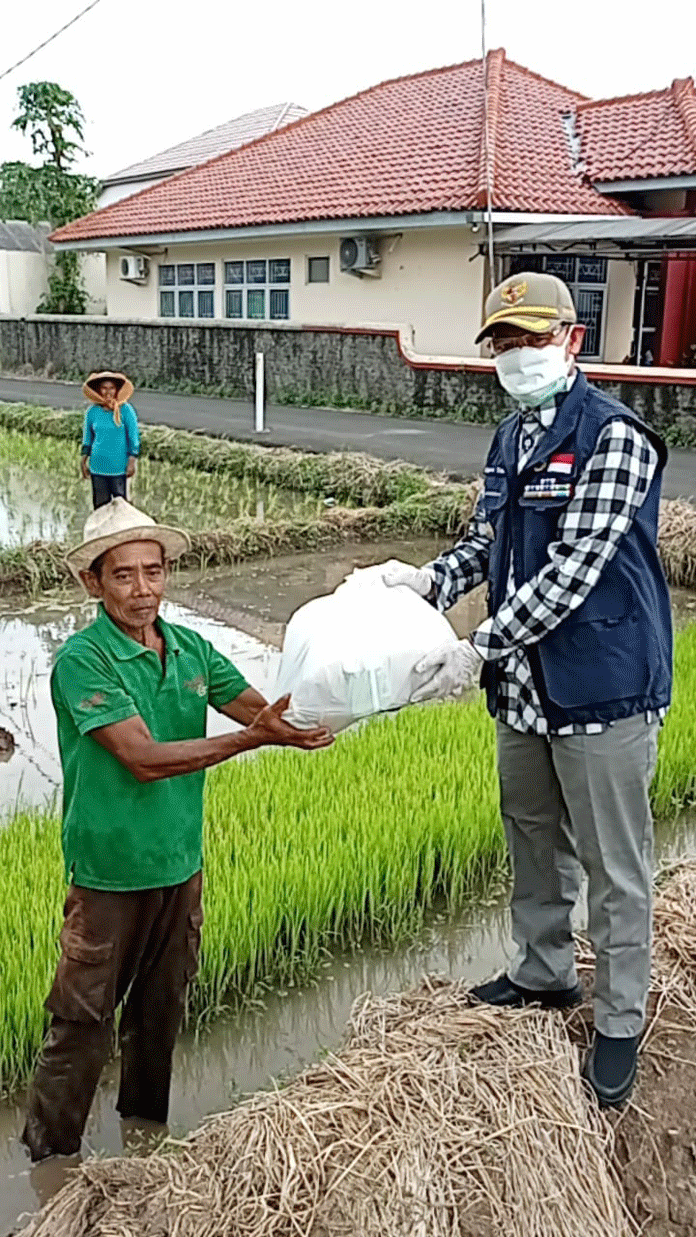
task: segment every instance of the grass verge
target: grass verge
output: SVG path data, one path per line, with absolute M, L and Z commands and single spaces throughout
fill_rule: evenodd
M 252 761 L 231 762 L 208 775 L 205 805 L 205 924 L 201 968 L 190 994 L 191 1015 L 202 1018 L 258 991 L 261 984 L 298 982 L 313 974 L 325 949 L 370 940 L 389 944 L 417 930 L 428 907 L 441 898 L 451 910 L 484 891 L 506 871 L 505 847 L 499 817 L 493 727 L 480 696 L 474 703 L 430 706 L 375 720 L 338 740 L 330 751 L 314 754 L 267 750 Z M 27 1079 L 44 1032 L 43 1003 L 54 972 L 64 893 L 58 816 L 22 811 L 0 828 L 0 964 L 0 1084 L 7 1089 Z M 662 733 L 653 802 L 657 817 L 671 816 L 696 797 L 696 624 L 677 635 L 675 699 Z

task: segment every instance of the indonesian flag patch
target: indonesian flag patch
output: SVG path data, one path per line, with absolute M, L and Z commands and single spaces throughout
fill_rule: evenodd
M 575 461 L 575 454 L 557 454 L 552 456 L 549 462 L 548 469 L 553 472 L 568 475 L 572 473 Z

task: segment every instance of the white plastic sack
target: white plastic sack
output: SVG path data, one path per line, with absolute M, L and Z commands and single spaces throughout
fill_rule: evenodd
M 274 699 L 292 693 L 290 707 L 284 716 L 296 726 L 306 728 L 321 725 L 336 733 L 360 718 L 406 706 L 412 694 L 427 676 L 416 674 L 414 667 L 425 654 L 446 643 L 456 644 L 457 638 L 448 620 L 407 586 L 386 587 L 378 567 L 355 571 L 332 594 L 313 600 L 296 610 L 287 624 Z

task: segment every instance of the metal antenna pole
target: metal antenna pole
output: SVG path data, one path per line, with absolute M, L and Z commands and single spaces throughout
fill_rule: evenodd
M 481 38 L 483 82 L 484 142 L 484 154 L 486 170 L 487 217 L 488 251 L 491 287 L 495 286 L 496 280 L 492 212 L 492 176 L 489 135 L 488 96 L 488 74 L 486 36 L 486 15 L 485 0 L 481 0 Z

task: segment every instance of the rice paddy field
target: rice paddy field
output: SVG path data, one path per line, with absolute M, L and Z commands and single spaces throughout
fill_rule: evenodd
M 369 940 L 391 945 L 417 932 L 426 911 L 436 903 L 448 912 L 488 893 L 506 876 L 505 846 L 499 821 L 493 726 L 480 700 L 415 708 L 371 722 L 341 737 L 330 751 L 313 754 L 267 750 L 253 760 L 228 763 L 208 776 L 205 806 L 205 925 L 201 969 L 190 993 L 190 1016 L 205 1019 L 273 985 L 305 982 L 316 973 L 328 949 L 357 947 Z M 0 832 L 0 959 L 3 1000 L 0 1016 L 0 1079 L 7 1090 L 27 1079 L 45 1027 L 43 1004 L 55 964 L 63 895 L 59 818 L 51 813 L 18 811 Z M 696 624 L 677 635 L 675 701 L 662 732 L 653 801 L 658 818 L 674 817 L 696 794 Z
M 344 735 L 325 753 L 268 750 L 209 772 L 205 800 L 205 922 L 200 972 L 189 993 L 189 1042 L 204 1025 L 210 1038 L 235 1022 L 224 1013 L 258 1017 L 253 1046 L 264 1080 L 267 1061 L 257 1043 L 269 1005 L 295 990 L 299 1011 L 291 1042 L 302 1045 L 312 998 L 326 975 L 372 953 L 393 959 L 420 946 L 434 921 L 481 928 L 491 903 L 504 896 L 508 873 L 499 809 L 493 726 L 480 697 L 467 701 L 418 707 L 371 721 Z M 146 428 L 132 500 L 163 522 L 187 525 L 193 532 L 194 551 L 187 566 L 227 563 L 303 550 L 305 599 L 312 594 L 308 558 L 341 559 L 337 546 L 389 537 L 400 547 L 407 536 L 452 537 L 471 511 L 478 485 L 455 483 L 413 467 L 344 454 L 326 456 L 246 445 L 160 428 Z M 52 602 L 65 621 L 37 625 L 34 640 L 61 643 L 74 621 L 75 589 L 65 590 L 64 547 L 78 538 L 91 505 L 90 486 L 79 477 L 80 414 L 0 405 L 0 589 L 12 588 L 22 603 L 18 632 L 33 606 L 43 610 L 46 589 L 61 585 Z M 53 807 L 11 806 L 11 794 L 0 800 L 0 1071 L 0 1161 L 16 1132 L 4 1143 L 2 1129 L 16 1130 L 11 1113 L 30 1074 L 47 1024 L 43 1003 L 55 969 L 64 895 L 59 812 Z M 655 814 L 663 822 L 674 821 L 696 798 L 696 623 L 677 632 L 675 701 L 661 735 L 658 769 L 652 791 Z M 696 508 L 674 501 L 663 505 L 660 549 L 672 583 L 696 584 Z M 22 737 L 31 736 L 34 756 L 53 742 L 35 723 L 41 712 L 29 710 Z M 220 1074 L 205 1112 L 225 1102 L 230 1072 L 225 1050 L 220 1053 Z M 36 691 L 26 635 L 18 635 L 28 658 L 17 689 L 19 697 Z M 192 1051 L 194 1073 L 217 1056 L 208 1039 Z M 258 569 L 250 561 L 248 587 L 259 609 Z M 275 589 L 278 593 L 277 559 L 266 558 Z M 477 965 L 491 964 L 485 949 L 477 948 Z M 681 618 L 693 618 L 690 593 Z M 221 576 L 220 589 L 227 595 L 229 577 Z M 508 947 L 501 937 L 496 963 Z M 186 571 L 176 585 L 186 588 Z
M 478 493 L 478 482 L 461 483 L 402 462 L 386 463 L 365 455 L 338 452 L 327 455 L 238 443 L 163 427 L 142 428 L 142 455 L 131 497 L 159 520 L 186 523 L 192 533 L 192 549 L 180 565 L 203 568 L 288 553 L 398 537 L 435 534 L 452 540 L 470 515 Z M 78 477 L 78 456 L 83 414 L 0 403 L 0 506 L 11 509 L 11 518 L 0 516 L 0 585 L 31 596 L 70 581 L 63 554 L 89 510 L 89 485 Z M 696 507 L 678 498 L 661 504 L 660 549 L 670 584 L 688 588 L 696 585 Z
M 79 469 L 79 449 L 73 441 L 42 438 L 22 432 L 0 429 L 0 546 L 22 547 L 34 541 L 79 541 L 84 522 L 92 508 L 90 484 L 82 479 Z M 191 530 L 225 527 L 242 516 L 262 521 L 288 515 L 316 517 L 324 508 L 321 498 L 245 477 L 235 478 L 222 487 L 214 474 L 143 456 L 130 490 L 130 500 L 162 523 L 181 524 Z
M 162 522 L 184 524 L 192 534 L 192 551 L 181 560 L 181 566 L 199 568 L 354 542 L 437 531 L 452 537 L 471 512 L 478 485 L 450 483 L 405 463 L 384 463 L 368 456 L 341 453 L 325 456 L 279 448 L 263 448 L 160 427 L 142 428 L 142 452 L 130 499 Z M 90 508 L 90 486 L 78 475 L 82 414 L 0 404 L 0 585 L 28 596 L 71 582 L 64 561 L 65 548 L 76 540 Z

